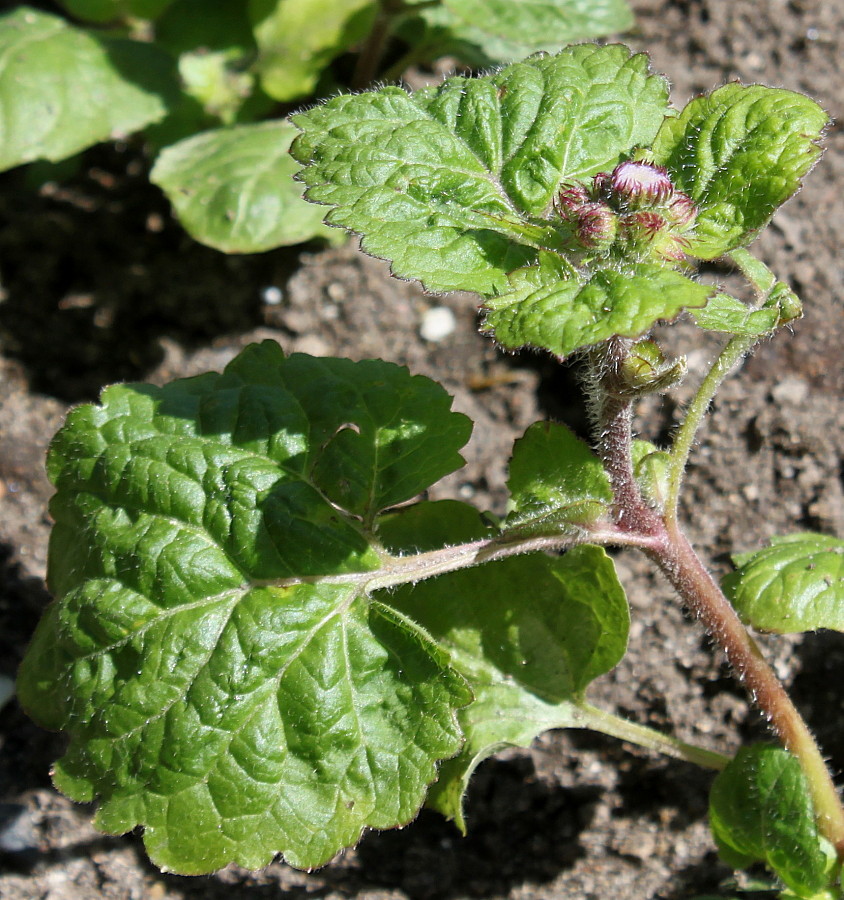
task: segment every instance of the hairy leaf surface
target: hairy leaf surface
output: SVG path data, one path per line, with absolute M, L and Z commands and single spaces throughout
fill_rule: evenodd
M 783 749 L 772 745 L 758 744 L 741 748 L 734 759 L 716 778 L 710 793 L 710 825 L 725 861 L 736 867 L 744 867 L 755 861 L 765 862 L 799 897 L 813 897 L 834 879 L 830 877 L 835 858 L 834 849 L 820 835 L 816 825 L 808 784 L 797 759 Z
M 753 336 L 760 336 L 774 330 L 779 322 L 780 314 L 777 309 L 769 307 L 753 309 L 740 300 L 725 293 L 716 293 L 702 309 L 691 310 L 691 314 L 698 326 L 704 329 L 738 335 Z
M 691 101 L 676 118 L 667 118 L 653 144 L 653 161 L 668 168 L 678 187 L 690 195 L 700 208 L 695 230 L 689 240 L 688 253 L 699 258 L 711 259 L 751 242 L 776 209 L 799 189 L 801 181 L 822 154 L 818 142 L 830 119 L 817 103 L 804 95 L 758 85 L 745 86 L 732 83 Z
M 74 409 L 50 451 L 49 472 L 56 486 L 48 579 L 57 599 L 42 622 L 19 675 L 20 699 L 40 723 L 69 732 L 71 748 L 56 767 L 56 784 L 76 800 L 100 800 L 97 823 L 115 834 L 141 825 L 150 855 L 158 865 L 184 873 L 208 872 L 232 862 L 258 869 L 280 851 L 294 865 L 315 867 L 357 839 L 363 828 L 405 824 L 415 815 L 436 775 L 436 761 L 454 755 L 462 744 L 455 711 L 472 697 L 445 653 L 414 623 L 366 594 L 366 582 L 384 560 L 370 523 L 381 508 L 407 500 L 462 462 L 457 452 L 469 435 L 468 419 L 450 411 L 450 398 L 438 385 L 385 362 L 285 357 L 271 342 L 247 348 L 221 375 L 209 374 L 164 386 L 126 385 L 107 389 L 100 404 Z
M 557 558 L 537 553 L 488 563 L 402 588 L 390 594 L 387 600 L 423 626 L 450 655 L 452 665 L 467 678 L 476 699 L 458 714 L 467 741 L 458 757 L 443 763 L 428 803 L 464 827 L 462 807 L 463 793 L 474 769 L 484 759 L 506 746 L 526 746 L 541 732 L 552 727 L 576 727 L 580 723 L 577 702 L 590 682 L 615 666 L 625 653 L 630 613 L 612 562 L 601 547 L 582 545 Z M 488 536 L 490 532 L 473 508 L 454 501 L 418 504 L 383 521 L 380 533 L 391 550 L 420 551 Z
M 162 119 L 178 96 L 178 80 L 172 59 L 153 45 L 131 40 L 103 38 L 72 26 L 59 17 L 22 7 L 0 18 L 0 171 L 38 159 L 59 161 L 101 141 L 128 135 Z
M 574 530 L 580 525 L 595 521 L 606 511 L 613 497 L 609 480 L 599 459 L 587 445 L 562 424 L 539 422 L 531 426 L 515 444 L 509 467 L 508 487 L 511 493 L 510 510 L 505 523 L 505 530 L 541 534 L 544 530 L 558 535 L 562 527 L 570 526 Z
M 292 119 L 304 133 L 292 144 L 293 157 L 307 166 L 299 176 L 307 183 L 307 199 L 333 207 L 325 221 L 363 235 L 362 246 L 369 254 L 389 259 L 397 276 L 418 279 L 431 291 L 463 289 L 490 295 L 509 290 L 508 273 L 536 258 L 537 249 L 559 244 L 557 232 L 544 217 L 561 182 L 582 179 L 613 166 L 635 146 L 651 142 L 667 110 L 667 82 L 649 73 L 647 58 L 619 46 L 578 45 L 552 57 L 537 57 L 508 66 L 496 74 L 473 79 L 451 78 L 439 87 L 408 94 L 399 88 L 336 98 Z
M 322 210 L 302 200 L 302 186 L 292 179 L 298 165 L 287 153 L 297 130 L 285 120 L 212 130 L 181 141 L 162 150 L 149 177 L 165 192 L 177 212 L 180 222 L 192 237 L 204 244 L 229 253 L 254 253 L 301 242 L 327 232 L 322 223 Z
M 636 337 L 648 331 L 657 320 L 675 318 L 683 308 L 703 306 L 715 288 L 700 284 L 675 271 L 654 264 L 640 263 L 621 271 L 611 268 L 599 269 L 585 281 L 568 277 L 548 253 L 542 257 L 539 264 L 515 272 L 511 277 L 511 290 L 484 303 L 484 328 L 494 334 L 495 340 L 505 348 L 513 350 L 526 346 L 545 348 L 562 359 L 581 348 L 599 343 L 615 335 Z
M 801 533 L 771 538 L 771 547 L 733 557 L 737 570 L 725 576 L 722 583 L 724 590 L 743 619 L 760 630 L 784 633 L 811 631 L 822 628 L 844 631 L 844 541 L 834 537 L 815 533 Z

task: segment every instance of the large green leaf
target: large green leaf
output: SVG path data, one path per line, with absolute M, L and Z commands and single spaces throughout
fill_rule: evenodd
M 162 150 L 151 172 L 151 180 L 163 190 L 173 205 L 181 223 L 191 236 L 202 243 L 228 253 L 254 253 L 301 242 L 328 233 L 322 224 L 322 211 L 302 199 L 302 186 L 293 180 L 297 165 L 287 152 L 297 131 L 285 120 L 211 130 L 178 142 Z
M 800 188 L 801 181 L 822 154 L 818 142 L 830 118 L 816 102 L 800 94 L 758 85 L 744 86 L 733 82 L 690 102 L 676 118 L 667 118 L 653 145 L 653 160 L 669 169 L 676 186 L 690 195 L 700 208 L 696 228 L 689 240 L 688 253 L 709 260 L 751 242 L 779 206 Z
M 722 583 L 726 593 L 744 620 L 758 629 L 782 633 L 791 633 L 816 630 L 822 628 L 844 631 L 844 540 L 811 532 L 771 538 L 771 547 L 733 557 L 737 570 L 725 576 Z
M 365 37 L 373 24 L 379 5 L 375 0 L 249 0 L 248 9 L 259 51 L 257 67 L 263 89 L 277 101 L 288 101 L 307 96 L 312 93 L 325 67 L 338 55 Z
M 564 269 L 556 265 L 551 254 L 543 254 L 538 265 L 519 270 L 511 276 L 511 291 L 484 302 L 484 327 L 503 348 L 515 350 L 525 346 L 544 348 L 562 359 L 581 348 L 596 344 L 616 335 L 636 337 L 648 331 L 659 319 L 674 319 L 683 308 L 703 306 L 716 288 L 695 282 L 682 274 L 655 264 L 639 263 L 621 271 L 611 268 L 599 269 L 586 281 L 568 276 Z
M 103 38 L 69 25 L 63 19 L 24 7 L 0 17 L 0 171 L 38 159 L 60 161 L 98 142 L 127 135 L 163 118 L 178 98 L 178 81 L 173 60 L 154 45 L 131 40 Z
M 42 622 L 19 675 L 20 699 L 39 722 L 69 732 L 71 749 L 56 766 L 56 785 L 78 800 L 101 800 L 97 823 L 116 834 L 141 824 L 151 857 L 163 867 L 186 873 L 208 872 L 233 861 L 257 869 L 281 851 L 294 866 L 318 866 L 368 828 L 403 825 L 415 815 L 436 775 L 436 762 L 456 754 L 462 741 L 454 713 L 472 697 L 444 654 L 418 626 L 366 594 L 366 582 L 385 560 L 370 523 L 380 508 L 405 501 L 460 464 L 458 450 L 469 435 L 468 419 L 450 411 L 450 398 L 438 385 L 385 362 L 283 357 L 276 344 L 249 347 L 225 370 L 164 386 L 126 385 L 106 389 L 100 405 L 74 409 L 50 450 L 49 471 L 56 488 L 48 579 L 58 599 Z
M 479 66 L 511 61 L 539 51 L 556 52 L 566 45 L 589 38 L 625 31 L 633 25 L 634 19 L 626 0 L 520 0 L 516 4 L 510 0 L 443 0 L 442 4 L 426 6 L 401 28 L 403 38 L 430 49 L 430 55 L 454 54 L 470 64 Z
M 536 57 L 508 66 L 495 74 L 474 79 L 450 78 L 441 86 L 410 95 L 398 88 L 335 98 L 292 119 L 304 133 L 294 142 L 291 153 L 302 164 L 308 199 L 332 207 L 326 221 L 361 234 L 365 251 L 390 260 L 397 276 L 418 278 L 431 291 L 466 289 L 489 295 L 509 290 L 509 272 L 535 259 L 537 249 L 559 245 L 558 231 L 544 217 L 561 182 L 582 179 L 613 166 L 634 147 L 651 142 L 667 110 L 667 82 L 649 73 L 647 58 L 620 46 L 578 45 L 551 57 Z
M 505 525 L 505 529 L 540 534 L 544 532 L 559 534 L 561 528 L 573 528 L 594 521 L 606 512 L 613 496 L 609 480 L 598 457 L 564 425 L 547 422 L 537 422 L 515 444 L 509 467 L 508 486 L 511 492 L 510 509 Z
M 601 547 L 583 545 L 557 558 L 536 554 L 496 561 L 396 590 L 387 601 L 421 624 L 450 655 L 453 666 L 465 676 L 475 696 L 474 702 L 459 711 L 459 720 L 467 741 L 458 757 L 443 763 L 428 802 L 463 828 L 462 800 L 470 775 L 481 761 L 505 746 L 525 746 L 547 728 L 579 726 L 582 718 L 578 704 L 588 683 L 613 668 L 625 653 L 630 617 L 624 591 L 617 579 L 613 563 Z M 490 535 L 473 508 L 453 501 L 417 504 L 382 521 L 380 534 L 392 551 L 420 551 Z
M 741 748 L 734 759 L 715 779 L 710 794 L 710 825 L 725 861 L 736 867 L 744 867 L 756 861 L 765 862 L 800 898 L 813 898 L 834 880 L 835 850 L 818 832 L 807 782 L 799 763 L 791 754 L 773 745 L 757 744 Z

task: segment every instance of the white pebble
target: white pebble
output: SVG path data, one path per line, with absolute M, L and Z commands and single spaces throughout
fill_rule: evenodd
M 424 340 L 436 343 L 441 341 L 454 332 L 456 325 L 456 320 L 454 314 L 449 308 L 440 306 L 429 309 L 423 316 L 419 333 Z
M 283 293 L 281 289 L 274 285 L 270 285 L 261 289 L 261 298 L 264 304 L 270 306 L 281 305 L 283 298 Z

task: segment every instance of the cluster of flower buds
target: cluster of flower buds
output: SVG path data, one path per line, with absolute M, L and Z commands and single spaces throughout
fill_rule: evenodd
M 643 161 L 628 161 L 619 164 L 611 173 L 600 173 L 593 177 L 591 188 L 575 185 L 563 185 L 555 201 L 555 207 L 560 217 L 570 228 L 579 249 L 606 256 L 616 253 L 626 258 L 652 259 L 680 263 L 688 245 L 688 235 L 696 220 L 697 208 L 689 195 L 676 190 L 665 168 Z

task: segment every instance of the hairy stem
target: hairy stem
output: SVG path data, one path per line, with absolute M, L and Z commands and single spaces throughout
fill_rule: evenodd
M 584 702 L 577 704 L 580 715 L 578 721 L 579 726 L 588 728 L 672 757 L 682 759 L 704 767 L 720 771 L 730 762 L 730 757 L 683 741 L 600 709 Z
M 591 362 L 592 369 L 588 382 L 592 395 L 590 399 L 595 415 L 594 429 L 597 449 L 609 477 L 614 497 L 613 508 L 614 518 L 619 529 L 644 536 L 654 532 L 658 525 L 658 517 L 644 502 L 633 471 L 632 452 L 632 401 L 629 395 L 621 390 L 620 371 L 629 353 L 628 342 L 613 338 Z
M 808 780 L 820 830 L 836 848 L 840 857 L 844 858 L 844 808 L 821 753 L 810 731 L 756 643 L 745 628 L 727 599 L 703 565 L 686 538 L 673 523 L 667 526 L 663 546 L 658 550 L 645 551 L 665 575 L 693 614 L 697 617 L 724 652 L 737 677 L 743 682 L 756 706 L 763 711 L 782 743 L 799 761 Z
M 665 505 L 665 518 L 668 523 L 676 521 L 679 496 L 686 465 L 699 427 L 717 390 L 730 372 L 749 351 L 760 338 L 753 336 L 735 336 L 726 345 L 707 374 L 686 410 L 685 417 L 674 437 L 668 474 L 668 481 Z
M 756 338 L 735 338 L 730 341 L 694 399 L 674 446 L 673 492 L 669 494 L 670 504 L 662 517 L 644 502 L 633 475 L 631 452 L 632 441 L 630 400 L 619 390 L 619 374 L 627 345 L 611 342 L 593 369 L 593 403 L 597 411 L 595 426 L 598 447 L 614 491 L 616 518 L 619 530 L 637 533 L 643 538 L 642 549 L 668 579 L 685 604 L 721 648 L 740 681 L 744 683 L 755 705 L 762 711 L 786 748 L 798 759 L 807 778 L 821 832 L 836 848 L 840 858 L 844 859 L 844 807 L 815 740 L 792 701 L 750 634 L 677 525 L 676 504 L 682 473 L 697 427 L 719 383 Z
M 695 396 L 687 408 L 684 419 L 674 437 L 668 476 L 668 485 L 665 506 L 665 518 L 668 523 L 676 521 L 679 496 L 686 465 L 696 434 L 714 396 L 724 379 L 761 338 L 757 336 L 747 336 L 737 335 L 729 340 L 701 384 Z M 775 277 L 767 266 L 744 249 L 737 249 L 729 255 L 753 288 L 756 294 L 755 308 L 760 308 L 768 297 L 776 282 Z

